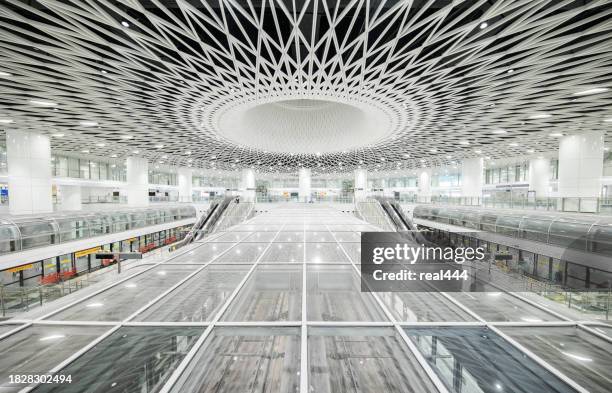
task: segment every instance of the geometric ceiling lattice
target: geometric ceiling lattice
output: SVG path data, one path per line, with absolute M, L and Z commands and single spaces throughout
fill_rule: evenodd
M 14 128 L 52 134 L 52 146 L 59 151 L 89 151 L 94 155 L 142 155 L 155 162 L 207 168 L 232 169 L 251 166 L 263 172 L 288 172 L 305 165 L 320 173 L 349 171 L 358 166 L 381 170 L 445 164 L 478 154 L 498 158 L 557 149 L 557 135 L 592 130 L 611 130 L 612 110 L 612 1 L 505 0 L 495 1 L 261 0 L 257 1 L 139 0 L 42 0 L 38 1 L 6 0 L 0 4 L 0 129 Z

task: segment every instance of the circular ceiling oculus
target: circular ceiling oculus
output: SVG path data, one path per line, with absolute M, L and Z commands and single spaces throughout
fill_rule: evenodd
M 345 103 L 336 101 L 317 99 L 287 99 L 278 101 L 238 106 L 229 109 L 218 117 L 218 133 L 229 141 L 250 148 L 270 152 L 304 154 L 343 152 L 373 145 L 385 138 L 392 132 L 391 121 L 385 112 L 373 106 L 362 103 Z

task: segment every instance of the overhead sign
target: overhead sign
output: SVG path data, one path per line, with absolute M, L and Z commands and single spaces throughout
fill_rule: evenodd
M 97 253 L 95 256 L 96 259 L 142 259 L 142 253 L 138 252 L 127 252 L 119 253 L 105 252 L 103 253 Z
M 75 252 L 75 258 L 77 258 L 91 254 L 95 253 L 101 250 L 101 247 L 99 246 L 97 247 L 95 247 L 79 251 Z
M 8 271 L 13 273 L 29 269 L 33 267 L 33 264 L 27 264 L 29 265 L 24 265 L 16 267 L 9 269 L 8 270 Z

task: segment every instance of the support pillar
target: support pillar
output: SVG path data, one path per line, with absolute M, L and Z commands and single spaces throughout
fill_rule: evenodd
M 546 198 L 550 196 L 550 159 L 541 157 L 543 158 L 536 158 L 529 160 L 529 171 L 528 175 L 529 185 L 529 192 L 533 192 L 535 194 L 535 198 Z
M 418 182 L 417 201 L 420 203 L 431 203 L 431 197 L 432 193 L 431 188 L 431 168 L 424 168 L 418 171 Z
M 149 201 L 148 162 L 145 158 L 135 157 L 127 157 L 127 201 L 129 206 L 148 206 Z
M 60 207 L 59 205 L 60 210 L 74 211 L 82 209 L 82 190 L 80 185 L 57 185 L 58 195 L 61 202 Z
M 480 205 L 482 195 L 483 179 L 484 167 L 483 158 L 474 158 L 470 159 L 462 160 L 461 178 L 462 204 L 469 205 Z
M 299 173 L 299 201 L 307 203 L 311 201 L 311 169 L 307 168 L 300 168 Z
M 566 136 L 561 139 L 559 149 L 559 168 L 558 191 L 559 195 L 562 199 L 563 211 L 597 212 L 598 208 L 598 198 L 601 192 L 603 168 L 604 141 L 602 132 L 593 131 L 579 134 Z
M 51 152 L 49 136 L 14 130 L 6 130 L 8 173 L 9 210 L 10 214 L 28 214 L 47 213 L 53 211 L 51 172 Z
M 178 192 L 179 202 L 192 202 L 193 200 L 192 192 L 193 182 L 193 170 L 190 168 L 180 167 L 177 172 L 178 178 Z
M 363 169 L 356 169 L 354 172 L 355 179 L 354 182 L 354 197 L 356 202 L 364 201 L 367 197 L 367 170 Z
M 241 199 L 248 202 L 254 202 L 255 200 L 256 189 L 255 180 L 255 173 L 253 169 L 242 169 L 241 188 Z

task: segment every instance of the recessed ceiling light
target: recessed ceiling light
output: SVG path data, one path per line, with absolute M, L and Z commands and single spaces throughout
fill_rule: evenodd
M 107 145 L 104 143 L 96 143 L 96 146 L 99 147 L 104 147 Z
M 514 147 L 520 146 L 519 145 L 519 144 L 515 142 L 513 142 L 509 144 L 509 146 Z
M 605 122 L 612 122 L 612 118 L 608 118 L 606 119 L 602 120 Z
M 431 148 L 433 149 L 430 149 L 430 152 L 435 153 L 439 151 L 435 148 Z
M 552 116 L 551 114 L 545 113 L 537 113 L 539 114 L 534 114 L 528 117 L 531 119 L 537 119 L 548 118 Z
M 13 120 L 11 119 L 0 119 L 0 124 L 8 124 L 13 123 Z
M 187 151 L 183 154 L 188 155 L 192 154 L 192 152 L 191 151 Z
M 117 158 L 119 156 L 117 154 L 113 154 L 109 157 L 113 158 Z
M 133 154 L 139 154 L 139 151 L 137 150 L 132 151 Z
M 125 27 L 127 28 L 131 26 L 130 25 L 127 21 L 122 21 L 121 24 Z
M 488 27 L 488 23 L 486 22 L 482 22 L 479 27 L 481 28 L 479 29 L 486 29 L 484 28 Z
M 458 142 L 460 143 L 458 144 L 463 145 L 469 145 L 470 143 L 469 141 L 463 140 Z
M 59 339 L 64 338 L 67 336 L 60 334 L 53 334 L 55 335 L 51 335 L 40 338 L 39 341 L 43 341 Z
M 82 126 L 88 127 L 97 126 L 98 124 L 97 122 L 93 121 L 81 121 L 79 124 Z
M 475 150 L 473 151 L 477 154 L 481 154 L 483 152 L 480 150 Z
M 64 134 L 62 133 L 56 133 L 51 135 L 54 137 L 60 137 L 60 138 L 64 136 Z
M 86 149 L 81 151 L 83 153 L 87 153 L 85 154 L 90 153 L 90 151 Z
M 536 151 L 532 149 L 528 149 L 526 152 L 530 154 L 534 153 Z
M 34 105 L 43 106 L 56 106 L 57 104 L 57 103 L 49 101 L 37 100 L 30 100 L 29 102 Z
M 573 95 L 579 96 L 586 95 L 596 94 L 608 91 L 610 89 L 606 88 L 591 88 L 593 89 L 582 90 L 584 91 L 575 92 Z
M 130 135 L 121 135 L 121 137 L 120 135 L 121 139 L 131 139 L 134 137 Z
M 11 77 L 12 75 L 11 73 L 0 71 L 0 77 Z
M 491 132 L 494 134 L 506 134 L 507 132 L 506 130 L 499 128 L 501 129 L 496 129 Z
M 549 136 L 552 137 L 561 137 L 564 135 L 561 133 L 550 133 Z
M 163 144 L 159 144 L 154 146 L 158 149 L 164 148 L 163 147 L 165 146 Z
M 515 71 L 513 69 L 509 69 L 508 71 L 507 69 L 507 73 L 512 73 Z

